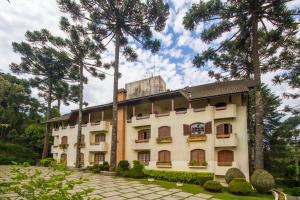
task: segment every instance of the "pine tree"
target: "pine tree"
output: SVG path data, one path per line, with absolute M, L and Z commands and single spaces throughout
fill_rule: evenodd
M 261 73 L 270 70 L 267 63 L 271 62 L 271 57 L 276 57 L 276 51 L 280 44 L 284 43 L 284 39 L 294 36 L 296 33 L 297 25 L 292 15 L 297 14 L 297 10 L 292 10 L 287 7 L 287 1 L 276 0 L 274 1 L 263 0 L 259 1 L 250 0 L 232 1 L 211 0 L 207 2 L 200 1 L 200 4 L 194 4 L 184 18 L 184 25 L 186 29 L 193 30 L 201 22 L 207 23 L 208 27 L 201 34 L 201 39 L 206 42 L 209 43 L 219 38 L 224 34 L 229 34 L 228 38 L 222 41 L 218 47 L 211 45 L 210 48 L 194 58 L 193 62 L 195 66 L 200 67 L 204 66 L 208 60 L 212 60 L 216 67 L 219 67 L 223 72 L 227 72 L 229 77 L 240 77 L 239 72 L 244 71 L 247 78 L 252 78 L 256 81 L 257 85 L 255 89 L 255 130 L 256 136 L 255 159 L 255 168 L 263 168 L 263 129 L 262 125 L 263 121 L 263 110 L 261 88 Z M 235 60 L 240 54 L 243 57 Z M 267 27 L 267 23 L 272 25 Z M 212 76 L 216 73 L 210 73 Z
M 69 64 L 68 60 L 64 59 L 65 55 L 55 50 L 54 48 L 48 47 L 44 40 L 37 40 L 36 36 L 36 32 L 27 31 L 25 35 L 27 41 L 19 43 L 14 42 L 12 43 L 14 52 L 21 53 L 21 62 L 18 64 L 14 63 L 10 64 L 10 67 L 13 72 L 19 74 L 27 74 L 31 75 L 30 82 L 32 86 L 38 89 L 42 97 L 46 97 L 45 98 L 47 105 L 46 121 L 48 121 L 51 115 L 53 88 L 54 84 L 59 81 L 69 79 L 68 74 L 68 68 Z M 49 152 L 49 136 L 50 128 L 47 122 L 46 124 L 46 129 L 44 139 L 44 144 L 42 158 L 47 157 Z
M 59 0 L 58 2 L 62 11 L 71 13 L 72 18 L 79 21 L 86 21 L 89 25 L 90 30 L 94 38 L 99 41 L 106 40 L 107 44 L 114 39 L 115 49 L 115 56 L 113 64 L 114 70 L 113 97 L 113 108 L 112 131 L 110 170 L 114 170 L 116 166 L 117 134 L 117 111 L 118 107 L 117 102 L 118 83 L 119 73 L 119 58 L 120 50 L 123 49 L 123 54 L 127 60 L 134 61 L 137 57 L 135 51 L 130 47 L 128 42 L 129 38 L 133 39 L 143 47 L 149 49 L 153 52 L 158 51 L 160 46 L 160 42 L 151 38 L 153 37 L 151 28 L 154 27 L 154 31 L 162 31 L 165 25 L 166 20 L 169 13 L 169 8 L 167 4 L 164 4 L 163 0 L 151 0 L 147 1 L 135 0 L 114 0 L 110 1 L 96 0 L 83 0 L 78 3 L 77 1 L 69 0 Z

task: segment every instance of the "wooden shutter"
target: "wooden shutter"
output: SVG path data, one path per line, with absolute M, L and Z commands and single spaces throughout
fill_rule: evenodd
M 224 128 L 224 124 L 221 124 L 216 127 L 217 129 L 217 135 L 224 135 L 224 130 L 225 132 Z
M 144 138 L 144 130 L 140 130 L 138 133 L 138 140 L 143 140 Z
M 232 133 L 232 125 L 230 124 L 228 124 L 228 128 L 229 134 Z
M 183 135 L 187 136 L 185 135 L 191 135 L 191 129 L 190 125 L 184 124 L 183 125 Z
M 169 151 L 165 151 L 165 161 L 169 162 L 171 160 L 170 157 L 170 152 Z
M 161 162 L 165 161 L 164 160 L 164 151 L 160 151 L 159 154 L 159 159 L 157 159 Z
M 101 133 L 99 137 L 100 137 L 99 141 L 100 139 L 100 142 L 105 142 L 106 138 L 105 134 L 103 133 Z
M 84 154 L 82 153 L 80 153 L 80 164 L 84 164 Z
M 218 162 L 223 163 L 231 163 L 235 160 L 234 159 L 233 151 L 227 150 L 222 150 L 218 152 Z
M 169 162 L 170 160 L 170 152 L 166 150 L 163 150 L 159 152 L 159 161 L 162 162 Z
M 196 161 L 201 162 L 205 161 L 205 150 L 199 149 L 194 149 L 196 150 L 192 150 L 191 153 L 191 161 Z
M 161 138 L 166 138 L 171 136 L 170 129 L 170 127 L 166 126 L 161 127 L 159 128 L 159 132 L 158 137 Z
M 205 124 L 205 134 L 211 134 L 212 132 L 212 122 L 211 121 L 206 123 Z
M 67 136 L 63 136 L 61 139 L 61 143 L 64 144 L 68 144 L 68 137 Z
M 81 135 L 81 144 L 84 144 L 85 138 L 85 136 L 83 135 Z

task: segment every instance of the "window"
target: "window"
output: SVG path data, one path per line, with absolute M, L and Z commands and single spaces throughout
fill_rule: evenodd
M 194 123 L 190 126 L 191 130 L 191 134 L 193 135 L 204 134 L 205 132 L 205 128 L 204 123 L 197 122 L 199 123 Z
M 170 155 L 170 151 L 164 150 L 160 151 L 158 153 L 158 161 L 161 162 L 171 162 Z
M 224 102 L 220 102 L 216 104 L 215 103 L 216 110 L 222 110 L 226 109 L 226 105 L 228 105 Z
M 81 139 L 80 143 L 82 144 L 86 143 L 84 142 L 85 140 L 85 136 L 83 135 L 81 135 Z
M 67 154 L 63 153 L 62 152 L 60 159 L 61 164 L 62 163 L 67 162 Z
M 99 164 L 99 162 L 104 162 L 105 160 L 105 154 L 101 152 L 97 153 L 95 153 L 94 156 L 94 164 Z
M 95 143 L 105 142 L 106 138 L 105 134 L 103 133 L 99 133 L 95 135 Z
M 170 128 L 171 127 L 165 126 L 161 127 L 160 127 L 158 131 L 158 138 L 167 138 L 171 137 Z
M 61 139 L 61 144 L 68 144 L 68 137 L 67 136 L 63 136 Z
M 232 166 L 232 162 L 234 161 L 234 155 L 233 151 L 229 150 L 222 150 L 218 152 L 218 165 L 221 166 Z
M 190 161 L 193 162 L 201 163 L 205 162 L 205 150 L 199 149 L 195 149 L 191 151 L 190 157 Z
M 217 137 L 229 137 L 229 134 L 232 133 L 232 125 L 227 123 L 223 123 L 225 124 L 221 124 L 216 127 L 217 131 L 216 130 L 217 134 Z
M 80 165 L 84 165 L 84 153 L 80 153 Z
M 138 152 L 138 159 L 140 162 L 141 163 L 145 165 L 148 165 L 150 160 L 150 153 L 149 151 L 146 151 L 142 152 Z
M 138 140 L 146 140 L 150 139 L 150 129 L 145 129 L 138 131 Z

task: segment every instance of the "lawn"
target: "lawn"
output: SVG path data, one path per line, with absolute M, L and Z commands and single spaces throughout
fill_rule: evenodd
M 146 179 L 139 179 L 127 178 L 128 181 L 138 181 L 144 184 L 155 184 L 168 189 L 174 188 L 178 188 L 183 190 L 181 191 L 188 192 L 194 194 L 201 193 L 210 194 L 214 196 L 216 198 L 227 200 L 272 200 L 275 198 L 270 194 L 260 194 L 254 193 L 249 196 L 240 196 L 231 194 L 226 191 L 226 188 L 223 189 L 225 190 L 221 193 L 216 193 L 208 192 L 201 187 L 201 186 L 190 184 L 185 184 L 181 187 L 177 187 L 175 182 L 171 182 L 156 180 L 154 182 L 150 182 Z

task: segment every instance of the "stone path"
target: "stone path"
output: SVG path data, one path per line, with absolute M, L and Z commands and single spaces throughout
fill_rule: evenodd
M 94 174 L 85 172 L 74 172 L 68 179 L 77 179 L 80 177 L 85 177 L 89 180 L 80 185 L 78 185 L 72 190 L 75 192 L 81 191 L 86 188 L 92 188 L 95 190 L 87 196 L 91 198 L 106 200 L 121 200 L 125 199 L 136 200 L 152 200 L 156 199 L 167 200 L 179 200 L 183 199 L 190 200 L 218 200 L 211 195 L 200 193 L 195 195 L 190 193 L 184 192 L 179 189 L 166 189 L 154 184 L 148 184 L 150 185 L 143 184 L 137 181 L 128 181 L 124 178 L 120 178 L 104 176 L 98 174 Z M 10 171 L 9 166 L 0 166 L 0 182 L 7 180 L 9 180 L 12 175 Z M 49 177 L 51 172 L 47 168 L 37 167 L 31 167 L 27 170 L 32 170 L 37 169 L 41 170 L 45 177 Z M 14 194 L 8 194 L 9 197 L 14 197 L 10 199 L 17 199 Z

